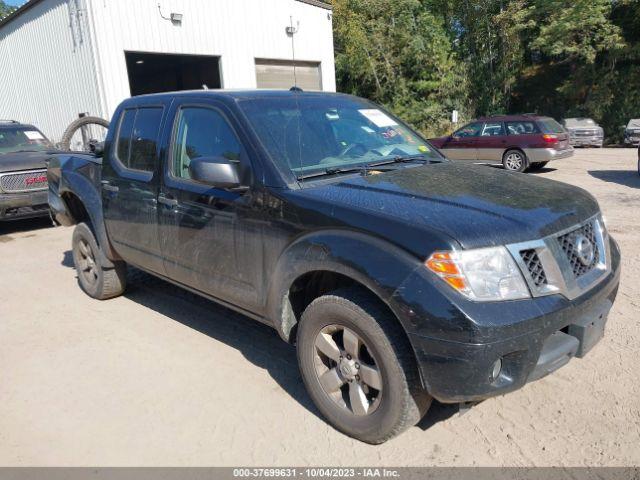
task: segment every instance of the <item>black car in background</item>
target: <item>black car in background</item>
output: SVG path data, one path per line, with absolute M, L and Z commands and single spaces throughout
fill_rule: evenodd
M 49 214 L 47 191 L 46 160 L 53 149 L 52 145 L 42 132 L 32 125 L 22 124 L 14 120 L 0 121 L 0 221 L 45 216 Z

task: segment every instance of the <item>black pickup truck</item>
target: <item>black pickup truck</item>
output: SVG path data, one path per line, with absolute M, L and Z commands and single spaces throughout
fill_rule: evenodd
M 573 186 L 521 174 L 449 162 L 421 136 L 380 107 L 357 97 L 324 93 L 252 91 L 247 92 L 201 91 L 135 97 L 124 102 L 116 111 L 103 150 L 94 155 L 59 155 L 49 161 L 49 203 L 59 223 L 75 226 L 72 249 L 80 286 L 91 297 L 107 300 L 125 291 L 126 265 L 132 265 L 272 326 L 284 340 L 296 345 L 302 379 L 319 410 L 337 429 L 368 443 L 381 443 L 418 422 L 434 398 L 447 403 L 470 403 L 515 390 L 586 354 L 601 337 L 620 282 L 620 254 L 616 243 L 608 234 L 598 205 L 590 194 Z

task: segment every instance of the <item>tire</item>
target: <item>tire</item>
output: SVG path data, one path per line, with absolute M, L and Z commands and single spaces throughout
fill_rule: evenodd
M 75 228 L 72 238 L 72 254 L 75 267 L 77 272 L 79 285 L 84 292 L 91 297 L 100 300 L 105 300 L 119 296 L 124 292 L 126 285 L 126 265 L 123 261 L 116 263 L 114 268 L 106 269 L 96 260 L 99 248 L 93 232 L 86 223 L 80 223 Z
M 530 171 L 539 171 L 546 167 L 546 166 L 549 162 L 547 161 L 545 162 L 539 162 L 531 164 L 528 169 Z
M 75 133 L 81 128 L 88 125 L 95 124 L 103 127 L 107 130 L 109 126 L 109 122 L 107 120 L 97 117 L 86 116 L 88 117 L 82 117 L 76 120 L 69 125 L 65 131 L 62 138 L 60 142 L 60 149 L 64 151 L 69 151 L 71 147 L 71 141 Z
M 412 348 L 396 319 L 366 291 L 351 288 L 334 292 L 315 299 L 304 311 L 297 331 L 297 356 L 302 377 L 308 392 L 317 407 L 330 424 L 340 431 L 354 438 L 370 444 L 380 444 L 392 438 L 419 422 L 430 406 L 432 399 L 421 387 Z M 318 346 L 321 336 L 333 341 L 333 346 L 340 350 L 341 356 L 337 362 L 324 355 Z M 352 340 L 354 335 L 359 339 L 356 358 L 347 353 L 355 350 L 346 346 L 347 334 Z M 352 388 L 364 396 L 364 402 L 352 402 L 351 397 Z M 334 379 L 336 383 L 329 388 L 322 387 L 321 378 Z M 350 372 L 346 363 L 356 364 Z M 337 360 L 335 348 L 330 352 Z M 355 378 L 344 380 L 352 374 L 356 374 Z M 363 404 L 367 406 L 367 410 L 359 409 Z M 371 375 L 371 369 L 378 374 Z M 356 393 L 355 398 L 363 398 Z
M 520 172 L 524 172 L 528 168 L 529 164 L 528 160 L 525 154 L 520 150 L 511 149 L 504 153 L 502 162 L 505 169 L 509 171 Z

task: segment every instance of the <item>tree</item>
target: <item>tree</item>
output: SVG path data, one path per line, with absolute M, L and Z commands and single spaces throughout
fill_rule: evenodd
M 6 4 L 3 0 L 0 0 L 0 19 L 1 19 L 7 16 L 12 13 L 15 9 L 15 7 L 10 6 Z
M 336 73 L 341 91 L 369 98 L 384 105 L 427 134 L 438 133 L 449 128 L 447 118 L 451 110 L 465 108 L 465 81 L 464 68 L 455 56 L 443 18 L 434 14 L 419 0 L 334 0 L 334 27 L 336 51 Z
M 640 117 L 640 0 L 333 0 L 338 86 L 340 90 L 366 97 L 383 104 L 427 134 L 437 133 L 451 128 L 448 116 L 453 109 L 462 110 L 463 116 L 475 117 L 498 113 L 538 112 L 560 118 L 571 116 L 590 116 L 601 122 L 610 139 L 620 135 L 620 126 L 632 117 Z

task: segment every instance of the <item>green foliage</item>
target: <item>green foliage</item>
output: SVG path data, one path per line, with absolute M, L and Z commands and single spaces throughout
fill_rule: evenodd
M 15 7 L 10 6 L 6 4 L 3 0 L 0 0 L 0 19 L 1 19 L 7 16 L 15 10 Z
M 443 18 L 435 15 L 418 0 L 335 0 L 334 5 L 337 80 L 342 91 L 367 97 L 386 106 L 426 133 L 437 133 L 448 127 L 446 119 L 451 109 L 464 107 L 465 97 L 465 81 L 464 68 L 455 55 Z
M 537 112 L 551 115 L 559 119 L 568 116 L 590 116 L 602 123 L 610 140 L 619 140 L 622 132 L 620 127 L 633 117 L 640 117 L 640 0 L 334 0 L 337 78 L 340 90 L 370 98 L 385 105 L 426 133 L 433 134 L 452 128 L 448 120 L 452 109 L 459 109 L 466 118 L 498 113 Z

